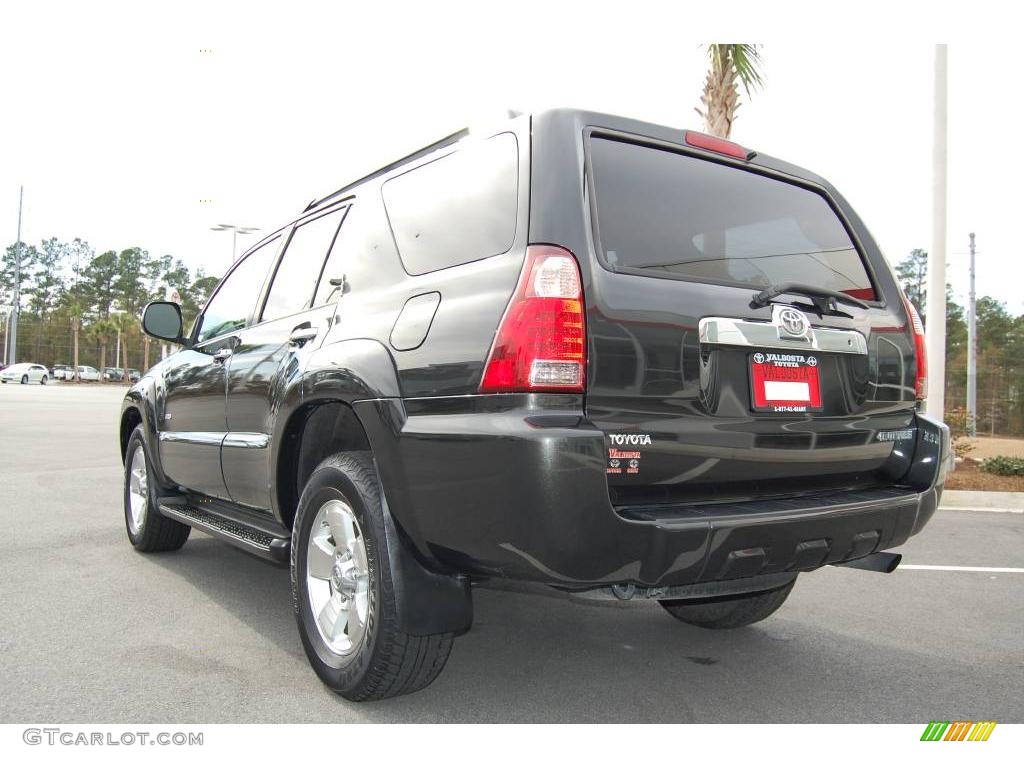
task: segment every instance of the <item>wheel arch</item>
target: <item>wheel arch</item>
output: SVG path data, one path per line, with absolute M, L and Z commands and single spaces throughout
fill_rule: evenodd
M 305 480 L 322 459 L 341 451 L 373 450 L 362 420 L 356 415 L 353 403 L 366 399 L 395 398 L 400 396 L 396 366 L 390 352 L 380 342 L 369 339 L 350 339 L 326 344 L 311 355 L 302 374 L 282 397 L 275 427 L 271 460 L 273 502 L 279 519 L 288 529 L 293 524 L 296 508 Z
M 306 481 L 320 462 L 332 454 L 348 451 L 372 451 L 365 429 L 352 407 L 342 399 L 330 400 L 325 399 L 302 404 L 291 413 L 282 434 L 275 471 L 276 504 L 281 521 L 289 530 L 293 523 L 299 498 Z
M 382 343 L 361 338 L 325 345 L 311 357 L 298 388 L 283 399 L 285 405 L 278 417 L 284 426 L 275 429 L 273 468 L 274 501 L 280 521 L 291 529 L 305 480 L 324 458 L 343 451 L 368 451 L 376 464 L 394 461 L 394 442 L 405 420 L 396 366 L 390 353 Z M 411 635 L 429 635 L 441 632 L 465 633 L 472 624 L 472 605 L 469 581 L 457 575 L 438 573 L 425 565 L 417 555 L 418 548 L 409 538 L 414 521 L 396 519 L 382 493 L 386 523 L 388 555 L 395 573 L 400 573 L 403 586 L 397 593 L 399 623 Z
M 118 429 L 120 456 L 123 464 L 126 458 L 125 454 L 133 431 L 139 426 L 143 426 L 143 436 L 151 464 L 158 482 L 163 485 L 172 485 L 163 471 L 158 448 L 156 388 L 152 379 L 145 377 L 128 391 L 122 403 Z
M 121 415 L 119 431 L 120 445 L 120 453 L 123 464 L 126 460 L 126 453 L 129 441 L 133 432 L 139 425 L 143 423 L 143 417 L 138 407 L 135 404 L 126 406 L 123 410 Z

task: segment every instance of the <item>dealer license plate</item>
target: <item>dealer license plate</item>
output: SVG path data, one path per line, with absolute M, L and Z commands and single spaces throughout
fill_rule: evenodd
M 750 356 L 750 374 L 753 410 L 759 412 L 792 413 L 822 411 L 819 360 L 813 355 L 785 352 L 764 351 L 753 352 Z

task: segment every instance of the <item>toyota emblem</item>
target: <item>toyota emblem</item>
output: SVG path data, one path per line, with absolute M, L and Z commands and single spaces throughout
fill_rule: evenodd
M 807 320 L 803 313 L 795 309 L 789 308 L 785 308 L 779 314 L 779 321 L 783 330 L 790 336 L 803 336 L 807 333 L 808 324 Z

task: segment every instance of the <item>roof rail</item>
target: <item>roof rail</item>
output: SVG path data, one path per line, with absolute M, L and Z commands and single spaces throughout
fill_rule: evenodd
M 469 135 L 469 128 L 464 128 L 393 162 L 374 171 L 348 184 L 323 198 L 315 199 L 308 204 L 302 213 L 307 212 L 329 201 L 342 195 L 346 192 L 363 183 L 397 168 L 408 162 L 428 154 L 462 139 Z

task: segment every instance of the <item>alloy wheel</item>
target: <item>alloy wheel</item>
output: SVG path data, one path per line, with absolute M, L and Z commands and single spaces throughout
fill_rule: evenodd
M 344 656 L 350 655 L 360 648 L 366 634 L 369 610 L 369 576 L 366 544 L 358 522 L 351 507 L 345 501 L 334 499 L 323 504 L 318 511 L 312 524 L 307 547 L 305 583 L 309 602 L 317 629 L 323 641 L 333 653 Z
M 136 446 L 132 456 L 129 477 L 129 527 L 133 535 L 138 535 L 145 522 L 148 506 L 148 476 L 144 449 L 141 443 Z

